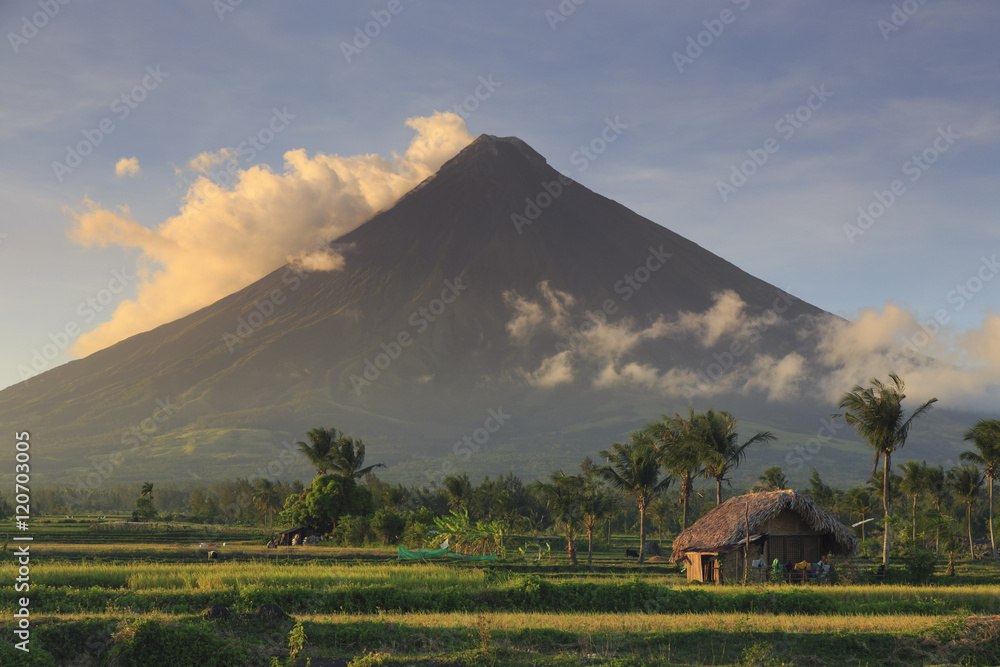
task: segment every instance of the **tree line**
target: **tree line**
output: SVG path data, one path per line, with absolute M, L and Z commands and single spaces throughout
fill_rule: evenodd
M 575 474 L 560 470 L 527 485 L 511 473 L 474 485 L 466 474 L 449 476 L 427 488 L 384 483 L 375 473 L 384 464 L 365 465 L 366 449 L 362 440 L 331 428 L 314 428 L 297 445 L 317 473 L 310 483 L 241 478 L 202 486 L 161 485 L 154 504 L 151 483 L 142 486 L 136 499 L 134 486 L 99 488 L 72 508 L 62 503 L 58 488 L 34 492 L 40 512 L 132 510 L 138 518 L 184 518 L 192 521 L 311 527 L 319 533 L 336 536 L 342 543 L 422 541 L 437 516 L 460 512 L 476 521 L 499 521 L 511 532 L 536 535 L 555 529 L 565 538 L 568 558 L 577 562 L 576 541 L 586 535 L 589 564 L 600 530 L 616 531 L 639 535 L 638 559 L 643 562 L 649 519 L 672 534 L 683 530 L 713 504 L 694 489 L 696 480 L 706 480 L 715 487 L 715 505 L 723 503 L 723 488 L 754 446 L 774 441 L 774 434 L 764 430 L 742 440 L 734 415 L 710 408 L 700 413 L 691 408 L 686 415 L 663 415 L 593 457 L 586 457 Z M 902 406 L 906 388 L 900 376 L 891 373 L 887 381 L 876 378 L 843 394 L 836 417 L 844 420 L 874 452 L 873 473 L 867 485 L 841 491 L 825 484 L 815 469 L 805 493 L 848 524 L 857 516 L 863 542 L 874 527 L 882 529 L 882 562 L 888 564 L 892 532 L 910 547 L 929 542 L 952 553 L 957 536 L 952 517 L 962 510 L 971 556 L 974 528 L 986 523 L 995 560 L 993 488 L 1000 466 L 1000 420 L 981 420 L 963 435 L 974 448 L 961 454 L 962 464 L 949 469 L 909 460 L 893 469 L 892 456 L 905 445 L 910 429 L 937 399 L 926 400 L 907 415 Z M 780 467 L 765 469 L 753 490 L 768 490 L 788 487 Z M 908 520 L 893 515 L 894 504 L 907 502 Z M 985 489 L 988 495 L 985 518 L 979 501 Z

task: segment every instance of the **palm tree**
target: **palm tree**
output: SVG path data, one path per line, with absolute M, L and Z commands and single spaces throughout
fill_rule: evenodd
M 853 487 L 845 493 L 845 501 L 848 511 L 851 515 L 858 514 L 862 521 L 861 525 L 862 529 L 862 541 L 866 538 L 865 524 L 868 514 L 870 514 L 874 506 L 874 500 L 869 490 L 863 487 Z
M 147 496 L 151 502 L 153 499 L 153 483 L 147 481 L 141 486 L 140 496 Z
M 610 516 L 615 507 L 614 498 L 606 493 L 604 489 L 593 481 L 585 478 L 585 483 L 580 503 L 584 526 L 587 532 L 588 544 L 588 553 L 587 564 L 591 566 L 592 560 L 593 535 L 597 525 Z
M 940 465 L 927 467 L 925 480 L 926 484 L 925 489 L 935 509 L 935 513 L 937 517 L 941 517 L 941 507 L 943 502 L 948 498 L 949 494 L 947 483 L 947 476 L 944 468 Z M 935 530 L 935 553 L 940 554 L 940 547 L 941 525 L 940 521 L 935 520 L 934 524 Z
M 266 478 L 261 478 L 256 481 L 255 488 L 256 493 L 253 498 L 253 502 L 256 507 L 265 514 L 268 519 L 268 529 L 273 525 L 273 515 L 277 512 L 282 510 L 283 504 L 276 485 Z
M 688 506 L 693 487 L 694 479 L 703 472 L 700 463 L 700 452 L 691 433 L 691 428 L 695 421 L 694 411 L 691 407 L 689 420 L 677 415 L 671 418 L 661 414 L 661 421 L 652 422 L 646 428 L 658 448 L 661 464 L 672 478 L 680 483 L 680 500 L 682 504 L 682 532 L 687 526 Z
M 918 462 L 912 460 L 898 466 L 903 474 L 899 485 L 901 492 L 912 498 L 912 541 L 916 546 L 916 519 L 917 503 L 919 495 L 926 489 L 927 481 L 927 468 L 926 461 Z
M 444 479 L 443 483 L 448 500 L 448 505 L 453 509 L 457 510 L 469 503 L 473 493 L 471 483 L 466 472 L 461 476 L 450 475 Z
M 786 489 L 788 484 L 787 479 L 780 466 L 770 466 L 764 470 L 758 479 L 758 486 L 764 490 L 771 491 Z
M 727 412 L 723 411 L 719 412 L 709 409 L 704 413 L 695 416 L 692 432 L 700 450 L 704 477 L 715 479 L 717 490 L 717 505 L 722 504 L 722 481 L 728 481 L 727 475 L 733 470 L 738 467 L 745 457 L 748 448 L 757 443 L 766 443 L 774 440 L 775 436 L 767 431 L 760 431 L 742 444 L 738 444 L 737 419 Z
M 639 525 L 640 539 L 638 564 L 644 563 L 645 521 L 646 509 L 651 501 L 668 488 L 672 478 L 668 476 L 660 478 L 659 454 L 651 437 L 647 432 L 639 431 L 630 434 L 630 443 L 612 443 L 612 450 L 604 450 L 599 454 L 606 458 L 609 464 L 601 469 L 601 476 L 615 488 L 636 500 L 640 517 Z
M 582 518 L 581 502 L 584 494 L 584 479 L 582 475 L 565 475 L 561 470 L 552 474 L 549 482 L 537 480 L 532 484 L 532 488 L 545 502 L 557 524 L 563 524 L 567 541 L 567 553 L 570 561 L 573 565 L 577 564 L 575 541 L 577 528 Z
M 973 442 L 978 452 L 967 451 L 960 454 L 958 459 L 971 463 L 980 467 L 988 481 L 989 509 L 989 523 L 991 547 L 994 561 L 998 561 L 998 554 L 994 534 L 994 502 L 993 498 L 994 484 L 1000 473 L 1000 420 L 994 419 L 982 419 L 965 433 L 964 440 Z
M 876 472 L 880 456 L 884 459 L 883 488 L 882 492 L 885 521 L 883 548 L 883 565 L 887 566 L 890 540 L 889 519 L 891 515 L 890 483 L 891 475 L 891 455 L 896 449 L 904 446 L 911 426 L 914 420 L 926 413 L 937 398 L 932 398 L 918 407 L 909 417 L 904 419 L 902 403 L 905 397 L 903 380 L 896 373 L 890 373 L 888 384 L 877 378 L 871 378 L 869 387 L 856 386 L 842 396 L 838 406 L 846 412 L 833 417 L 842 417 L 874 451 L 873 476 Z
M 356 440 L 350 436 L 342 434 L 337 439 L 335 445 L 329 455 L 329 470 L 336 475 L 353 479 L 359 479 L 367 475 L 376 468 L 385 468 L 385 464 L 379 463 L 363 468 L 365 457 L 365 446 L 360 438 Z
M 976 466 L 965 464 L 952 468 L 949 472 L 949 486 L 957 498 L 966 504 L 967 510 L 968 537 L 969 541 L 970 556 L 974 559 L 974 554 L 972 532 L 972 505 L 979 498 L 985 479 Z
M 325 475 L 331 466 L 330 456 L 340 435 L 337 430 L 319 427 L 312 429 L 306 433 L 309 443 L 300 441 L 296 444 L 309 461 L 316 469 L 316 475 Z

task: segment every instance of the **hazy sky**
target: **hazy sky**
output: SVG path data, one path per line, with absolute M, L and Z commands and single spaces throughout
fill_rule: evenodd
M 0 4 L 0 199 L 0 309 L 0 388 L 21 380 L 19 370 L 47 369 L 119 338 L 181 315 L 250 282 L 300 252 L 317 262 L 334 261 L 315 253 L 317 241 L 350 228 L 392 201 L 479 133 L 519 136 L 577 180 L 813 304 L 852 319 L 881 316 L 888 302 L 919 318 L 946 321 L 956 341 L 967 331 L 1000 332 L 1000 226 L 1000 47 L 996 37 L 1000 6 L 995 0 L 686 1 L 438 2 L 415 0 L 341 2 L 8 0 Z M 610 123 L 617 128 L 612 144 L 597 139 Z

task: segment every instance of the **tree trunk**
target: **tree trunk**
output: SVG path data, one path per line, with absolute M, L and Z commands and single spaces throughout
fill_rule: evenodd
M 612 519 L 609 515 L 608 522 L 607 544 L 610 547 L 612 543 L 612 538 L 611 527 Z
M 588 525 L 587 531 L 588 533 L 588 558 L 587 563 L 589 567 L 592 563 L 592 556 L 593 534 L 593 530 L 594 526 Z
M 989 522 L 991 546 L 994 561 L 998 561 L 998 557 L 994 535 L 994 507 L 993 494 L 994 480 L 991 478 L 988 479 L 989 485 Z
M 865 535 L 865 528 L 866 524 L 865 522 L 866 516 L 862 512 L 861 517 L 863 521 L 862 522 L 862 541 L 866 540 Z
M 888 450 L 884 454 L 883 486 L 883 506 L 885 515 L 884 520 L 883 562 L 888 569 L 888 558 L 890 539 L 890 531 L 889 520 L 891 516 L 891 511 L 889 493 L 889 484 L 891 468 L 891 455 Z
M 645 512 L 646 508 L 644 503 L 640 503 L 638 507 L 640 515 L 640 523 L 639 525 L 640 529 L 639 534 L 640 542 L 638 563 L 641 564 L 644 562 L 645 522 Z
M 687 525 L 688 503 L 692 484 L 690 476 L 685 476 L 682 480 L 682 503 L 683 507 L 682 514 L 682 531 L 686 529 Z
M 917 499 L 917 495 L 915 494 L 913 495 L 912 516 L 912 540 L 914 548 L 916 547 L 916 517 Z
M 722 504 L 721 495 L 721 487 L 722 477 L 716 477 L 717 491 L 717 506 Z
M 577 565 L 577 560 L 575 547 L 574 540 L 574 536 L 572 532 L 568 531 L 567 534 L 567 548 L 569 559 L 572 565 Z
M 968 501 L 967 506 L 967 516 L 968 534 L 970 553 L 970 557 L 973 561 L 975 557 L 973 547 L 973 543 L 971 525 L 971 513 L 972 503 Z

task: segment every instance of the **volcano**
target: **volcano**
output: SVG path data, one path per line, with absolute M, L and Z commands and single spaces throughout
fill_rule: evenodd
M 344 260 L 341 271 L 312 271 L 290 264 L 199 311 L 0 391 L 0 422 L 9 431 L 31 429 L 36 479 L 69 484 L 265 475 L 308 477 L 309 466 L 293 460 L 291 443 L 315 426 L 334 427 L 365 439 L 370 459 L 388 464 L 387 478 L 414 483 L 438 481 L 450 472 L 491 473 L 512 471 L 528 479 L 574 465 L 660 414 L 711 405 L 733 412 L 751 427 L 809 434 L 830 406 L 769 408 L 763 392 L 729 382 L 734 371 L 765 359 L 810 358 L 812 343 L 802 331 L 824 312 L 747 273 L 710 252 L 559 173 L 523 140 L 482 135 L 399 201 L 330 245 Z M 714 327 L 712 315 L 733 315 L 734 308 L 744 324 L 740 329 Z

